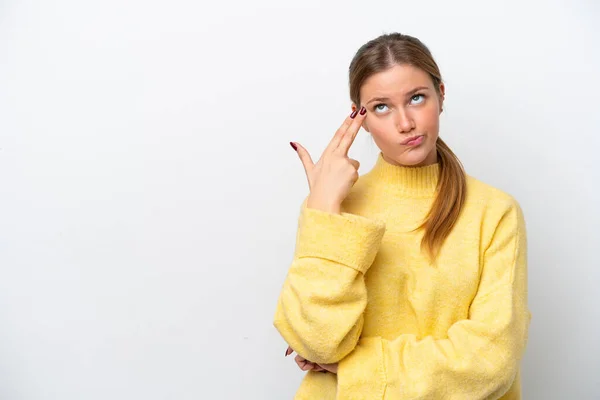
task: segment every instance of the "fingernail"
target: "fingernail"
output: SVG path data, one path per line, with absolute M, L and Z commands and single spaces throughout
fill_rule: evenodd
M 295 143 L 291 142 L 290 143 L 291 147 L 296 151 L 297 151 L 297 145 Z
M 362 108 L 361 106 L 360 114 L 363 115 L 365 114 L 367 110 L 366 109 L 364 106 Z
M 290 355 L 292 353 L 292 349 L 291 348 L 287 348 L 289 349 L 286 349 L 285 355 L 286 357 Z
M 352 118 L 355 118 L 358 112 L 357 110 L 355 110 L 351 113 L 350 117 Z

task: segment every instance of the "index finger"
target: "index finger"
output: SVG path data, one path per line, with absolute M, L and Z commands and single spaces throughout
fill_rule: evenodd
M 363 106 L 357 116 L 353 119 L 352 123 L 344 134 L 336 150 L 343 152 L 344 155 L 347 155 L 350 148 L 353 143 L 356 136 L 366 116 L 366 108 Z
M 324 152 L 325 153 L 334 151 L 339 145 L 344 135 L 352 124 L 358 114 L 358 110 L 353 112 L 349 115 L 348 115 L 340 127 L 336 131 L 334 135 Z

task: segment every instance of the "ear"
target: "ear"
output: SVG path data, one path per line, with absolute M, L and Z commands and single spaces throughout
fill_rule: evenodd
M 439 102 L 440 114 L 443 110 L 443 105 L 445 97 L 445 85 L 442 83 L 440 83 L 439 88 L 440 97 Z

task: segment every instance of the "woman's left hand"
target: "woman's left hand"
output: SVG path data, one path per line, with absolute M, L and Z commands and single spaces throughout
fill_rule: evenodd
M 320 367 L 324 370 L 325 370 L 332 373 L 337 374 L 338 368 L 338 363 L 334 363 L 332 364 L 316 364 Z
M 295 361 L 301 370 L 308 371 L 312 370 L 316 372 L 330 372 L 336 374 L 338 369 L 338 363 L 328 364 L 320 364 L 309 361 L 305 359 L 302 356 L 298 355 L 295 357 Z M 285 355 L 287 356 L 294 352 L 292 348 L 288 346 Z

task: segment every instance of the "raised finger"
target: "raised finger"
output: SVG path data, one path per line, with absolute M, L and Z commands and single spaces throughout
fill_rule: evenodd
M 358 114 L 353 120 L 351 124 L 346 131 L 342 137 L 339 145 L 336 150 L 340 152 L 344 155 L 347 155 L 350 148 L 353 143 L 356 136 L 366 116 L 366 108 L 362 107 L 360 112 Z
M 306 172 L 308 176 L 314 165 L 314 163 L 309 153 L 303 146 L 298 143 L 294 142 L 295 148 Z
M 358 110 L 356 110 L 346 117 L 346 118 L 342 124 L 335 133 L 332 139 L 329 144 L 325 150 L 325 152 L 331 152 L 336 149 L 339 145 L 343 136 L 348 129 L 352 124 L 358 114 Z

